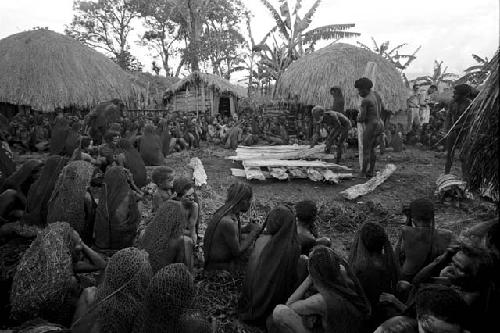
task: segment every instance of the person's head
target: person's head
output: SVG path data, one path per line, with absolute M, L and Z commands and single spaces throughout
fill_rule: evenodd
M 371 253 L 381 253 L 387 241 L 387 236 L 383 227 L 379 223 L 371 222 L 367 222 L 361 227 L 360 234 L 361 239 L 366 249 Z
M 373 87 L 373 82 L 369 79 L 365 77 L 363 77 L 355 81 L 355 87 L 358 91 L 358 92 L 361 97 L 365 97 L 369 95 L 370 92 Z
M 311 227 L 314 223 L 316 219 L 318 210 L 315 202 L 310 200 L 307 200 L 299 202 L 295 205 L 296 216 L 299 223 L 306 226 Z
M 244 213 L 248 211 L 251 205 L 253 194 L 252 188 L 248 184 L 240 182 L 236 182 L 231 184 L 227 192 L 226 204 L 231 204 L 233 213 Z M 237 200 L 233 203 L 231 202 Z
M 414 93 L 418 93 L 420 89 L 420 86 L 418 84 L 414 84 L 412 88 L 412 89 Z
M 277 233 L 285 224 L 289 225 L 290 224 L 294 224 L 294 219 L 293 212 L 287 206 L 281 205 L 271 210 L 266 218 L 266 229 L 269 234 L 273 235 Z
M 410 203 L 409 212 L 413 225 L 417 227 L 429 227 L 433 226 L 434 222 L 434 206 L 433 202 L 426 198 L 421 198 L 415 200 Z
M 421 288 L 417 293 L 415 302 L 416 304 L 416 310 L 419 333 L 462 333 L 465 328 L 465 320 L 468 316 L 467 311 L 467 305 L 460 295 L 450 287 L 439 285 L 431 285 Z
M 436 85 L 432 85 L 428 88 L 428 92 L 426 92 L 430 95 L 437 91 L 438 91 L 438 89 Z
M 316 246 L 312 251 L 309 257 L 308 266 L 309 273 L 316 288 L 323 288 L 328 289 L 329 285 L 334 285 L 343 280 L 340 258 L 338 256 L 333 250 L 325 246 Z
M 418 325 L 416 320 L 410 317 L 402 316 L 396 316 L 387 320 L 383 323 L 376 329 L 374 333 L 418 333 Z
M 174 171 L 172 168 L 165 166 L 160 166 L 162 167 L 155 168 L 152 174 L 152 179 L 153 183 L 157 185 L 160 189 L 165 190 L 169 190 L 173 188 L 174 186 Z
M 489 284 L 491 276 L 492 264 L 492 259 L 489 253 L 484 249 L 462 246 L 460 250 L 453 256 L 450 263 L 446 267 L 442 269 L 439 275 L 440 277 L 447 278 L 452 284 L 469 291 L 476 291 L 481 289 Z
M 320 106 L 321 105 L 316 105 L 312 110 L 312 116 L 314 121 L 317 122 L 321 122 L 323 119 L 325 111 L 324 107 Z
M 340 87 L 336 86 L 330 88 L 330 95 L 332 95 L 334 97 L 340 97 L 342 96 L 342 92 Z
M 455 101 L 460 102 L 465 100 L 470 97 L 472 88 L 467 84 L 460 84 L 454 87 L 453 98 Z
M 195 191 L 194 184 L 191 180 L 185 177 L 179 177 L 174 180 L 173 185 L 174 190 L 176 193 L 178 198 L 182 199 L 186 199 L 192 201 L 194 200 Z

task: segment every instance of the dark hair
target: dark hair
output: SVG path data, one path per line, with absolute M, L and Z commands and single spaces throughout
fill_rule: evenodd
M 432 84 L 433 85 L 430 85 L 429 89 L 432 88 L 438 90 L 438 87 L 436 85 Z
M 383 227 L 378 223 L 371 222 L 367 222 L 362 226 L 361 231 L 361 239 L 367 250 L 372 253 L 381 253 L 387 240 L 387 236 Z
M 178 198 L 184 195 L 189 189 L 194 188 L 194 184 L 193 183 L 190 179 L 183 177 L 179 177 L 174 180 L 173 186 L 174 190 L 177 194 Z
M 313 223 L 317 215 L 317 207 L 315 202 L 309 200 L 305 200 L 305 201 L 298 202 L 295 206 L 296 215 L 300 222 L 302 222 L 309 225 Z
M 431 315 L 437 318 L 452 324 L 457 324 L 463 327 L 465 323 L 465 318 L 467 318 L 467 305 L 460 295 L 450 287 L 441 285 L 430 285 L 421 288 L 417 293 L 416 298 L 416 305 L 417 319 Z
M 157 185 L 168 179 L 173 179 L 173 175 L 174 171 L 172 168 L 165 166 L 160 166 L 162 167 L 155 168 L 155 169 L 152 174 L 152 181 Z
M 410 216 L 429 223 L 429 226 L 434 219 L 434 206 L 433 202 L 426 198 L 420 198 L 411 202 L 409 206 Z
M 369 79 L 365 77 L 363 77 L 355 81 L 355 88 L 360 89 L 369 89 L 373 88 L 373 82 Z
M 474 265 L 474 270 L 471 282 L 473 285 L 469 287 L 475 287 L 481 289 L 486 286 L 490 285 L 493 266 L 493 260 L 490 254 L 487 250 L 480 248 L 462 245 L 460 251 L 470 258 Z

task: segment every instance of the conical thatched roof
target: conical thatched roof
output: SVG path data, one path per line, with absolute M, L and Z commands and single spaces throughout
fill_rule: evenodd
M 18 105 L 28 105 L 39 111 L 52 112 L 56 108 L 63 108 L 72 106 L 83 107 L 91 107 L 103 101 L 119 98 L 127 102 L 134 97 L 132 85 L 126 72 L 104 55 L 90 48 L 67 36 L 48 30 L 33 30 L 15 34 L 0 40 L 0 101 Z
M 183 89 L 187 86 L 191 84 L 199 82 L 203 82 L 210 88 L 212 88 L 222 93 L 229 93 L 237 97 L 242 98 L 247 97 L 247 89 L 241 86 L 233 84 L 227 80 L 213 74 L 197 72 L 194 72 L 187 77 L 178 82 L 171 87 L 167 92 L 170 93 L 174 93 L 179 91 Z
M 298 94 L 300 102 L 309 105 L 323 105 L 329 108 L 333 103 L 333 99 L 329 92 L 330 88 L 334 86 L 340 86 L 344 95 L 346 108 L 358 108 L 359 102 L 357 91 L 354 87 L 354 81 L 364 76 L 365 68 L 368 62 L 377 63 L 376 82 L 375 90 L 380 94 L 387 109 L 394 111 L 405 108 L 408 94 L 400 74 L 392 64 L 382 57 L 370 51 L 352 45 L 341 43 L 335 43 L 301 58 L 290 65 L 282 75 L 277 85 L 277 92 L 284 97 L 291 97 Z

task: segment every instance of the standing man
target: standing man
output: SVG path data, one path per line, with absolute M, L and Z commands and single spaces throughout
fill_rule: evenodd
M 454 127 L 450 133 L 450 130 L 457 121 L 472 102 L 470 98 L 471 88 L 468 84 L 460 84 L 454 87 L 453 100 L 449 105 L 447 111 L 447 116 L 445 122 L 445 131 L 448 133 L 446 141 L 446 146 L 447 152 L 445 168 L 445 174 L 450 173 L 453 162 L 455 149 L 461 142 L 461 133 L 463 124 Z
M 411 131 L 415 125 L 420 130 L 421 122 L 421 118 L 420 111 L 422 103 L 421 95 L 419 93 L 419 87 L 416 83 L 413 86 L 413 91 L 412 95 L 408 98 L 407 102 L 408 114 L 408 131 Z
M 382 106 L 381 100 L 371 91 L 373 84 L 370 79 L 364 77 L 355 81 L 355 87 L 362 98 L 359 115 L 358 114 L 357 122 L 361 124 L 363 129 L 362 142 L 362 152 L 363 156 L 362 161 L 362 165 L 360 175 L 362 177 L 372 177 L 373 175 L 376 159 L 375 149 L 379 140 L 379 136 L 383 133 L 383 124 L 381 121 L 380 117 Z
M 341 88 L 337 86 L 330 88 L 330 94 L 333 96 L 334 100 L 332 108 L 332 110 L 338 112 L 342 114 L 345 114 L 345 103 L 344 96 L 343 96 Z

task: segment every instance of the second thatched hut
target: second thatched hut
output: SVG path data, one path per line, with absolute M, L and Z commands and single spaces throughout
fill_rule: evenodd
M 394 112 L 406 107 L 406 99 L 408 94 L 401 76 L 397 70 L 389 61 L 374 53 L 352 45 L 341 43 L 335 43 L 303 57 L 290 65 L 283 74 L 277 84 L 277 91 L 282 97 L 291 98 L 298 96 L 300 103 L 307 105 L 322 105 L 329 108 L 333 103 L 333 99 L 329 92 L 331 87 L 337 86 L 341 88 L 344 96 L 346 109 L 357 109 L 359 105 L 359 98 L 354 85 L 355 80 L 365 76 L 365 70 L 370 62 L 376 64 L 375 81 L 376 81 L 375 90 L 380 94 L 386 108 Z
M 237 112 L 239 99 L 247 96 L 246 88 L 233 84 L 217 75 L 205 73 L 195 72 L 173 85 L 166 93 L 166 99 L 170 111 L 182 113 L 194 113 L 198 115 L 208 113 L 212 115 L 220 114 L 224 116 L 232 116 Z

